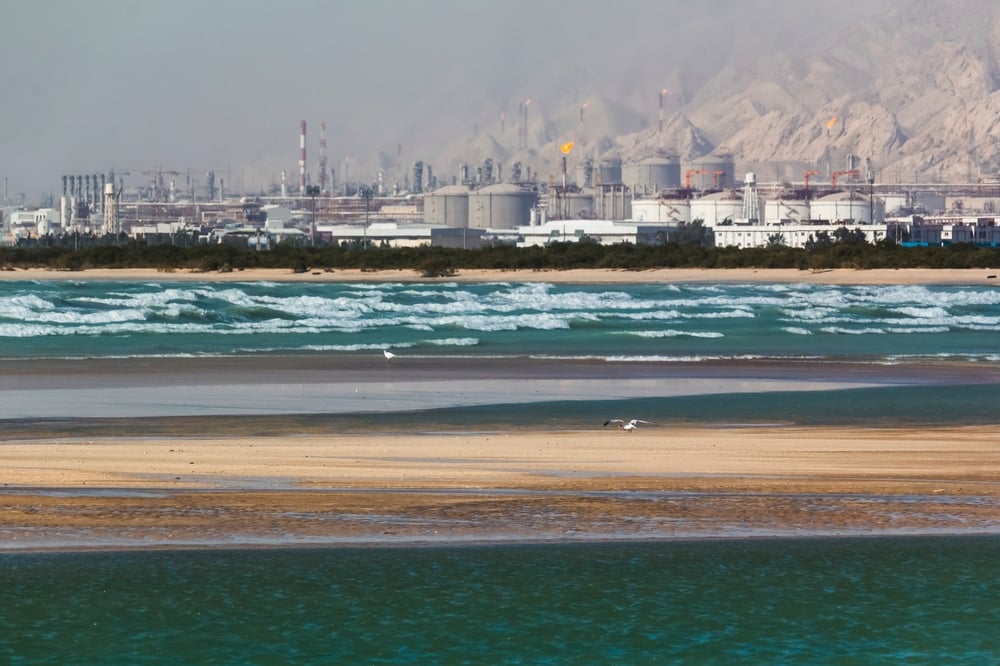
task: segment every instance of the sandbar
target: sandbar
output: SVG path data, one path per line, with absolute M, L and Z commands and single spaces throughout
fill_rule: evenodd
M 78 548 L 151 548 L 419 544 L 469 542 L 768 537 L 779 536 L 1000 533 L 1000 427 L 884 428 L 834 427 L 652 427 L 629 433 L 614 429 L 424 433 L 234 435 L 205 437 L 6 440 L 0 444 L 0 549 L 8 551 Z

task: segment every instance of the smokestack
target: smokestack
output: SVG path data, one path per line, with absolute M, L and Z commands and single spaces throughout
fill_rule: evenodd
M 523 109 L 523 134 L 522 147 L 527 149 L 528 143 L 528 107 L 532 101 L 529 99 L 527 99 L 524 104 Z
M 663 132 L 664 116 L 664 97 L 668 92 L 668 88 L 662 88 L 659 94 L 659 132 Z
M 322 120 L 320 130 L 320 138 L 319 181 L 320 191 L 325 194 L 327 191 L 326 181 L 327 177 L 327 152 L 326 129 L 326 123 Z
M 300 123 L 300 157 L 299 161 L 300 179 L 300 195 L 304 196 L 306 192 L 306 121 L 302 120 Z

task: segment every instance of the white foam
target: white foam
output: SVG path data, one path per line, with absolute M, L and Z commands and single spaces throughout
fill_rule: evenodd
M 704 332 L 669 329 L 667 330 L 658 330 L 636 331 L 626 332 L 626 334 L 647 338 L 668 338 L 683 337 L 706 338 L 721 338 L 725 335 L 720 332 Z

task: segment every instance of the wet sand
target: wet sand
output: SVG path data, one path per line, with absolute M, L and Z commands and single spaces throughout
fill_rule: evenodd
M 799 361 L 611 362 L 600 359 L 468 358 L 411 357 L 402 352 L 390 365 L 379 352 L 353 355 L 318 354 L 195 358 L 0 360 L 0 417 L 9 421 L 97 418 L 265 415 L 384 413 L 465 406 L 583 400 L 601 400 L 780 391 L 812 391 L 882 386 L 1000 382 L 1000 369 L 988 364 L 944 363 L 889 367 L 865 364 Z
M 0 541 L 2 549 L 263 546 L 608 539 L 874 534 L 1000 533 L 1000 427 L 954 427 L 925 430 L 841 428 L 651 428 L 628 433 L 613 429 L 536 432 L 274 436 L 9 440 L 0 444 Z

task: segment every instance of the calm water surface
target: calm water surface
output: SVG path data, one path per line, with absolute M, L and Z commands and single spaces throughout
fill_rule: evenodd
M 922 538 L 897 538 L 772 540 L 404 548 L 0 555 L 0 661 L 10 664 L 329 664 L 334 663 L 585 664 L 779 664 L 987 664 L 1000 662 L 1000 537 Z

